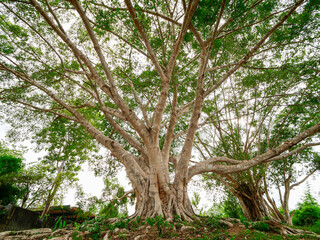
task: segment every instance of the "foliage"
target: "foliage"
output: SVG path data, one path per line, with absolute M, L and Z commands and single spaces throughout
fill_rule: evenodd
M 315 224 L 319 219 L 320 221 L 320 207 L 318 206 L 312 206 L 304 205 L 296 210 L 292 220 L 293 224 L 299 226 L 311 225 Z
M 318 206 L 319 208 L 319 203 L 317 202 L 315 197 L 311 194 L 311 189 L 309 183 L 307 183 L 306 189 L 303 196 L 301 200 L 303 201 L 300 203 L 298 203 L 298 207 L 301 208 L 305 206 Z
M 220 221 L 218 220 L 221 218 L 214 216 L 209 216 L 211 217 L 207 217 L 205 220 L 206 225 L 210 227 L 211 228 L 221 228 L 222 225 Z M 225 227 L 224 224 L 223 226 Z
M 238 200 L 230 191 L 226 190 L 225 192 L 224 190 L 224 196 L 221 202 L 217 203 L 213 203 L 212 207 L 208 210 L 207 215 L 214 216 L 224 217 L 229 218 L 235 218 L 240 219 L 244 218 L 243 214 L 242 209 Z
M 174 228 L 174 226 L 172 222 L 169 222 L 165 220 L 162 216 L 157 216 L 153 218 L 147 218 L 145 221 L 145 223 L 151 226 L 151 227 L 156 226 L 158 231 L 158 236 L 160 237 L 164 237 L 170 233 Z
M 82 240 L 83 238 L 80 233 L 81 232 L 75 231 L 73 231 L 71 235 L 72 239 L 73 240 Z
M 222 204 L 223 204 L 223 208 L 224 216 L 226 217 L 233 218 L 237 218 L 239 219 L 243 217 L 243 214 L 242 209 L 238 200 L 231 192 L 227 191 L 227 195 L 225 199 Z
M 89 196 L 83 192 L 82 187 L 76 184 L 77 193 L 76 191 L 77 201 L 77 206 L 85 211 L 94 213 L 98 215 L 103 218 L 125 217 L 129 216 L 128 215 L 127 205 L 133 203 L 134 195 L 135 194 L 130 192 L 128 193 L 125 192 L 123 187 L 121 186 L 116 178 L 105 177 L 105 187 L 101 196 L 102 197 L 93 196 Z
M 240 220 L 246 228 L 247 230 L 249 227 L 249 222 L 246 218 L 242 217 Z
M 311 231 L 315 232 L 316 233 L 320 234 L 320 219 L 314 223 L 311 227 Z
M 56 221 L 54 225 L 53 229 L 61 229 L 65 227 L 66 225 L 66 221 L 62 219 L 64 218 L 60 217 L 56 220 Z
M 103 206 L 103 208 L 99 211 L 99 215 L 107 218 L 111 218 L 118 217 L 119 213 L 119 210 L 116 204 L 118 202 L 114 201 L 112 201 Z
M 200 201 L 200 197 L 199 193 L 196 192 L 195 191 L 192 199 L 191 202 L 196 211 L 199 211 L 201 215 L 202 209 L 200 209 L 198 208 Z
M 10 203 L 16 203 L 19 198 L 22 194 L 22 189 L 18 187 L 15 181 L 15 175 L 17 175 L 21 170 L 23 166 L 22 163 L 22 159 L 8 155 L 0 155 L 0 197 L 1 203 L 2 205 L 6 205 Z
M 313 225 L 320 221 L 320 207 L 316 200 L 312 195 L 310 191 L 310 188 L 309 183 L 302 199 L 302 203 L 298 203 L 298 208 L 295 212 L 292 221 L 294 225 L 300 226 Z
M 270 231 L 270 227 L 269 224 L 262 221 L 258 221 L 254 223 L 252 227 L 257 230 L 261 231 L 265 231 L 266 232 Z

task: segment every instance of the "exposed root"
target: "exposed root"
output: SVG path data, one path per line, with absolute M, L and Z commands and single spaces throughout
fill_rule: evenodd
M 288 226 L 284 225 L 281 224 L 275 221 L 270 220 L 268 221 L 264 221 L 269 224 L 270 228 L 276 232 L 279 231 L 281 234 L 286 235 L 299 235 L 303 234 L 310 235 L 314 235 L 316 234 L 312 232 L 299 229 L 292 228 Z M 320 237 L 319 235 L 316 236 Z

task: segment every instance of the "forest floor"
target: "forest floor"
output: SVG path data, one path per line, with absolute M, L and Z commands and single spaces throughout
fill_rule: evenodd
M 99 240 L 97 239 L 108 240 L 124 239 L 133 240 L 151 240 L 155 239 L 162 240 L 169 239 L 178 240 L 190 240 L 188 239 L 207 240 L 211 239 L 220 240 L 236 240 L 240 239 L 253 240 L 266 240 L 273 239 L 277 240 L 286 239 L 320 239 L 320 235 L 299 229 L 293 229 L 277 223 L 273 221 L 255 222 L 257 223 L 243 222 L 237 219 L 222 219 L 210 217 L 201 217 L 196 222 L 188 223 L 179 221 L 174 223 L 167 222 L 160 218 L 148 219 L 144 222 L 126 220 L 124 219 L 113 224 L 107 223 L 104 219 L 96 220 L 92 220 L 79 224 L 68 224 L 65 226 L 58 226 L 54 229 L 46 228 L 21 231 L 9 231 L 0 233 L 0 240 L 19 239 L 23 240 L 26 239 L 41 240 L 45 239 L 58 240 L 81 240 L 90 239 Z

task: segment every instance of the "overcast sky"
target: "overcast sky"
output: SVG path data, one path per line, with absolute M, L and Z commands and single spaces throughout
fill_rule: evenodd
M 93 172 L 89 170 L 87 165 L 85 164 L 82 172 L 78 174 L 79 182 L 82 186 L 85 193 L 89 195 L 94 196 L 100 197 L 104 186 L 102 177 L 95 177 Z M 193 191 L 200 193 L 201 200 L 199 208 L 204 208 L 206 210 L 212 206 L 213 201 L 220 199 L 217 191 L 206 192 L 206 191 L 198 187 L 194 188 L 191 185 L 189 188 L 189 195 L 191 199 L 193 195 Z M 293 189 L 289 200 L 289 205 L 290 209 L 296 208 L 298 203 L 303 195 L 303 194 L 306 189 L 306 182 Z M 317 174 L 310 178 L 309 178 L 308 182 L 311 187 L 311 193 L 318 201 L 320 204 L 320 174 Z M 77 201 L 75 198 L 75 189 L 69 189 L 63 203 L 65 205 L 70 205 L 75 206 Z M 125 190 L 130 190 L 129 188 L 128 181 L 124 173 L 123 174 L 118 175 L 119 182 L 125 187 Z M 6 142 L 5 138 L 6 132 L 9 128 L 8 126 L 0 123 L 0 139 Z M 31 159 L 35 160 L 41 155 L 30 150 L 24 155 L 25 160 Z M 31 149 L 32 145 L 29 143 L 23 142 L 25 143 L 16 143 L 16 145 L 24 145 Z M 274 199 L 278 202 L 278 193 L 273 193 Z M 133 207 L 129 207 L 129 214 L 133 213 L 134 209 Z

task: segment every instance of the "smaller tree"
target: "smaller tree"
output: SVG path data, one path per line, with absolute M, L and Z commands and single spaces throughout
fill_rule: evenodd
M 41 215 L 43 218 L 48 212 L 52 202 L 63 184 L 68 183 L 70 187 L 78 180 L 76 177 L 81 168 L 81 166 L 85 161 L 89 159 L 93 152 L 97 151 L 96 145 L 85 131 L 76 124 L 65 119 L 54 119 L 47 125 L 43 126 L 41 130 L 37 132 L 34 138 L 39 150 L 46 150 L 47 154 L 42 159 L 42 163 L 47 166 L 47 172 L 52 178 L 51 184 L 48 186 L 46 196 L 44 199 L 44 209 Z
M 311 225 L 315 224 L 316 222 L 320 220 L 320 205 L 312 195 L 310 191 L 310 186 L 311 185 L 307 184 L 307 189 L 302 199 L 302 203 L 298 203 L 298 209 L 296 210 L 292 220 L 293 224 L 296 225 L 300 226 Z
M 49 188 L 54 179 L 52 175 L 48 171 L 49 166 L 41 162 L 37 163 L 32 163 L 26 166 L 16 177 L 17 184 L 21 187 L 23 193 L 20 200 L 20 206 L 26 208 L 30 208 L 40 206 L 43 201 L 44 196 L 46 195 Z

